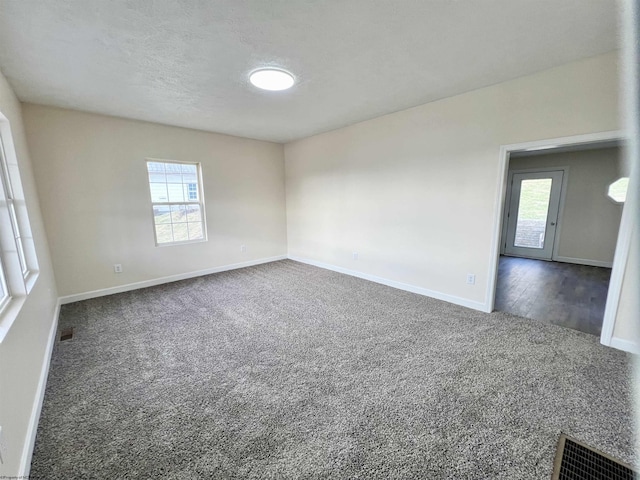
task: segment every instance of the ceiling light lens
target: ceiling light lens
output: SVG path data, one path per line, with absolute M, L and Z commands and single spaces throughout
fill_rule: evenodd
M 294 82 L 294 77 L 286 71 L 273 69 L 263 69 L 252 72 L 250 76 L 250 82 L 257 87 L 265 90 L 276 91 L 285 90 L 293 86 Z

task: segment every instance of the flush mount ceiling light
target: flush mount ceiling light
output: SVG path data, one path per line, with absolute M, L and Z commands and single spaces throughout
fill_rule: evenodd
M 288 89 L 292 87 L 295 81 L 293 75 L 283 70 L 277 69 L 266 68 L 253 71 L 249 77 L 251 83 L 258 88 L 271 91 L 279 91 Z

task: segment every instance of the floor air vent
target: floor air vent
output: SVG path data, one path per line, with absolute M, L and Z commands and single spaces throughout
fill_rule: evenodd
M 62 330 L 60 337 L 60 341 L 63 341 L 72 339 L 73 335 L 73 328 L 70 328 Z
M 633 480 L 637 478 L 630 466 L 616 460 L 604 453 L 591 448 L 563 434 L 559 438 L 552 480 Z

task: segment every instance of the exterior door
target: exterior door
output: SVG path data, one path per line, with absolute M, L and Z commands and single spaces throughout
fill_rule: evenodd
M 521 173 L 511 173 L 511 192 L 508 205 L 505 251 L 507 255 L 548 260 L 552 259 L 554 242 L 557 225 L 561 192 L 564 171 L 552 171 Z

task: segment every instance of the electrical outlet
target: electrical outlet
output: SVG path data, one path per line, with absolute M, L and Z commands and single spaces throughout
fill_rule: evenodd
M 123 269 L 121 264 L 114 264 L 114 273 L 122 273 Z
M 242 245 L 240 246 L 240 250 L 243 254 L 244 253 L 247 251 L 246 245 Z
M 467 278 L 466 283 L 472 285 L 476 284 L 475 283 L 475 274 L 467 274 Z
M 353 260 L 358 260 L 359 258 L 359 253 L 355 252 L 353 252 Z

